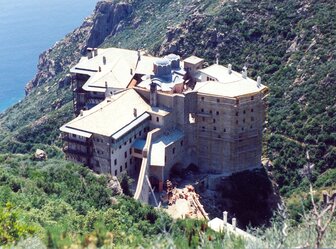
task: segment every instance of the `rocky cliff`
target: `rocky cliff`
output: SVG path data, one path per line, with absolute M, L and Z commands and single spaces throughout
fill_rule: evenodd
M 87 47 L 97 47 L 104 41 L 107 36 L 113 35 L 121 29 L 124 18 L 125 20 L 132 12 L 132 6 L 128 3 L 106 0 L 98 2 L 92 15 L 84 20 L 83 24 L 65 37 L 64 39 L 58 42 L 51 48 L 44 52 L 39 56 L 38 71 L 34 78 L 30 81 L 28 83 L 25 88 L 26 94 L 30 93 L 34 87 L 41 85 L 49 81 L 61 73 L 59 81 L 61 85 L 67 83 L 66 73 L 71 65 L 74 65 L 85 52 Z

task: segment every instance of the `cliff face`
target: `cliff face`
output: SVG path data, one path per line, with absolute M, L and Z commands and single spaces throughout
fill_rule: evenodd
M 106 0 L 97 3 L 96 7 L 92 15 L 84 20 L 83 24 L 65 37 L 64 39 L 56 43 L 53 47 L 42 53 L 39 57 L 39 61 L 37 67 L 38 71 L 34 78 L 25 86 L 26 96 L 32 91 L 34 87 L 41 85 L 49 81 L 59 74 L 61 74 L 59 82 L 67 82 L 66 73 L 71 65 L 75 64 L 85 52 L 87 47 L 97 47 L 104 41 L 107 36 L 114 35 L 122 26 L 123 20 L 127 18 L 132 12 L 132 6 L 127 3 L 116 3 L 112 1 Z

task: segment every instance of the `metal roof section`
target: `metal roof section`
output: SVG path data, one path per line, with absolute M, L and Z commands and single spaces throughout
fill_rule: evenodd
M 124 127 L 119 130 L 120 131 L 115 132 L 112 136 L 112 138 L 116 140 L 120 138 L 124 135 L 126 134 L 138 125 L 142 123 L 144 121 L 149 119 L 150 115 L 148 113 L 144 113 L 138 117 Z
M 89 59 L 88 57 L 82 57 L 78 64 L 72 68 L 71 68 L 70 72 L 75 73 L 85 74 L 91 76 L 88 80 L 83 87 L 84 90 L 89 91 L 104 92 L 107 84 L 108 87 L 115 88 L 126 88 L 130 82 L 134 75 L 137 64 L 138 63 L 139 55 L 137 51 L 123 49 L 117 48 L 110 48 L 106 49 L 97 49 L 97 55 Z
M 150 107 L 150 109 L 148 109 L 148 113 L 153 114 L 164 117 L 164 116 L 168 116 L 166 115 L 170 114 L 170 111 L 169 111 L 165 109 L 163 109 L 159 107 Z
M 222 83 L 235 83 L 233 82 L 239 83 L 243 83 L 247 82 L 256 83 L 253 79 L 246 77 L 243 76 L 243 74 L 237 72 L 232 70 L 232 69 L 226 67 L 218 64 L 214 64 L 206 68 L 198 70 L 201 74 L 201 77 L 205 77 L 208 76 Z M 202 80 L 205 81 L 207 80 Z
M 161 136 L 153 142 L 151 149 L 150 165 L 153 166 L 165 167 L 165 148 L 171 145 L 177 141 L 183 138 L 183 136 L 184 136 L 182 131 L 176 129 L 170 132 L 165 133 L 163 136 Z
M 157 59 L 157 57 L 147 56 L 141 56 L 139 61 L 138 62 L 135 72 L 136 74 L 145 75 L 153 75 L 153 65 L 154 63 Z
M 137 149 L 142 151 L 144 149 L 146 142 L 146 140 L 140 139 L 136 139 L 133 144 L 132 147 L 132 148 Z
M 85 131 L 84 131 L 67 127 L 67 125 L 63 125 L 60 129 L 61 131 L 66 133 L 73 134 L 87 138 L 90 138 L 92 135 L 93 134 Z
M 200 74 L 201 72 L 200 79 L 202 79 L 210 77 L 216 81 L 206 81 L 197 83 L 194 90 L 200 93 L 220 96 L 235 97 L 256 93 L 268 88 L 260 83 L 260 79 L 259 77 L 258 82 L 250 78 L 243 74 L 241 74 L 221 65 L 215 64 L 206 68 L 199 70 Z
M 236 83 L 238 82 L 226 83 L 210 81 L 206 81 L 208 82 L 203 82 L 197 83 L 193 91 L 197 91 L 198 93 L 226 97 L 232 97 L 232 98 L 241 96 L 248 95 L 261 92 L 267 88 L 266 86 L 262 85 L 258 87 L 256 82 L 252 83 L 250 82 Z
M 80 130 L 91 133 L 103 135 L 109 137 L 113 135 L 120 136 L 130 128 L 137 124 L 144 118 L 148 118 L 149 114 L 142 116 L 150 107 L 142 97 L 132 88 L 106 99 L 102 102 L 91 109 L 87 111 L 83 111 L 81 115 L 76 118 L 65 125 L 68 128 Z

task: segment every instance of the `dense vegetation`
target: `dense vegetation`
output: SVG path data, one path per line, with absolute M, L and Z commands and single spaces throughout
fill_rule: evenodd
M 304 236 L 310 226 L 302 215 L 304 207 L 307 212 L 311 208 L 308 193 L 310 181 L 319 194 L 323 190 L 334 190 L 336 186 L 336 87 L 335 82 L 336 6 L 333 0 L 313 0 L 297 1 L 293 0 L 231 1 L 207 0 L 201 1 L 183 0 L 179 1 L 165 0 L 155 2 L 140 0 L 132 0 L 133 13 L 119 24 L 119 31 L 107 37 L 101 46 L 117 46 L 136 49 L 145 49 L 156 54 L 176 53 L 185 56 L 193 54 L 203 57 L 212 64 L 217 56 L 222 64 L 232 63 L 237 72 L 245 65 L 249 67 L 249 77 L 262 76 L 263 82 L 270 88 L 267 131 L 265 135 L 264 155 L 270 162 L 269 173 L 286 201 L 292 224 L 301 221 L 304 225 L 298 229 L 295 225 L 291 230 L 303 235 L 301 241 L 305 241 Z M 198 230 L 191 229 L 194 223 L 179 224 L 169 230 L 175 232 L 163 237 L 162 229 L 169 218 L 124 197 L 115 197 L 106 187 L 107 177 L 98 177 L 80 166 L 63 161 L 58 128 L 72 117 L 71 88 L 66 84 L 60 84 L 68 71 L 65 57 L 75 59 L 79 52 L 74 56 L 77 45 L 71 43 L 58 46 L 49 51 L 58 66 L 55 76 L 34 89 L 29 96 L 0 115 L 0 153 L 9 153 L 0 156 L 0 224 L 10 224 L 13 229 L 0 239 L 0 244 L 35 235 L 38 239 L 31 243 L 43 243 L 51 246 L 55 243 L 102 244 L 102 240 L 112 241 L 119 246 L 127 243 L 130 247 L 141 244 L 156 247 L 160 244 L 164 245 L 193 246 L 205 240 L 198 236 Z M 50 159 L 46 162 L 31 161 L 30 156 L 37 148 L 44 149 Z M 88 31 L 84 31 L 76 39 L 82 43 Z M 241 245 L 239 240 L 234 240 L 230 246 Z M 292 237 L 287 246 L 297 245 Z M 72 238 L 68 240 L 59 239 L 68 235 Z M 217 246 L 224 242 L 219 238 Z M 134 219 L 132 212 L 139 214 Z M 25 155 L 11 155 L 16 152 Z M 190 244 L 193 237 L 196 244 Z
M 56 248 L 74 244 L 85 247 L 91 244 L 99 247 L 103 245 L 134 248 L 138 245 L 147 245 L 155 242 L 160 234 L 166 234 L 172 240 L 164 242 L 174 244 L 180 248 L 195 247 L 201 243 L 201 238 L 210 236 L 212 241 L 222 241 L 226 234 L 218 234 L 208 229 L 203 221 L 179 221 L 175 224 L 165 213 L 158 211 L 147 205 L 142 204 L 124 196 L 116 196 L 111 189 L 107 188 L 109 177 L 96 175 L 85 167 L 60 160 L 35 161 L 27 156 L 16 156 L 4 154 L 0 156 L 0 245 L 16 242 L 25 238 L 36 236 L 35 241 L 29 242 L 30 240 L 20 242 L 21 246 L 28 245 L 27 243 L 43 244 L 51 248 Z M 237 243 L 243 245 L 243 241 L 233 238 L 228 241 L 233 244 Z
M 217 55 L 223 64 L 232 63 L 236 70 L 240 71 L 245 64 L 249 69 L 249 75 L 255 79 L 259 74 L 270 89 L 269 103 L 267 143 L 265 147 L 265 156 L 271 160 L 273 174 L 282 194 L 288 196 L 302 183 L 303 176 L 299 171 L 308 163 L 314 163 L 313 180 L 327 169 L 336 167 L 336 134 L 335 130 L 336 118 L 336 88 L 335 82 L 336 54 L 334 47 L 336 40 L 336 32 L 334 28 L 336 23 L 336 7 L 333 1 L 272 1 L 253 1 L 245 0 L 206 7 L 200 13 L 189 18 L 172 32 L 169 42 L 161 46 L 160 53 L 176 52 L 184 56 L 192 54 L 207 58 L 209 62 L 214 62 Z M 305 156 L 308 150 L 310 160 Z

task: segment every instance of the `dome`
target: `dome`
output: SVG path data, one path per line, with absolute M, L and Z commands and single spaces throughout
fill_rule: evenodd
M 154 63 L 154 72 L 155 76 L 160 77 L 165 77 L 171 74 L 171 61 L 164 58 L 159 58 L 161 59 L 157 59 Z
M 165 59 L 169 60 L 171 63 L 171 67 L 174 69 L 179 69 L 180 67 L 180 56 L 175 54 L 170 54 L 166 56 L 165 55 Z
M 171 63 L 170 62 L 168 59 L 162 58 L 157 59 L 154 63 L 155 65 L 160 66 L 167 66 Z

